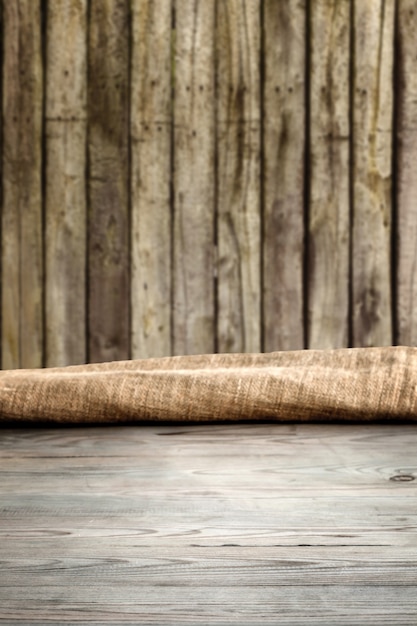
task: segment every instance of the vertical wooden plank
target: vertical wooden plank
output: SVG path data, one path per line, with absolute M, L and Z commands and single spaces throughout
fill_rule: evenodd
M 417 21 L 417 6 L 415 0 L 398 0 L 397 63 L 397 137 L 396 165 L 397 213 L 398 218 L 397 231 L 397 316 L 398 328 L 397 343 L 405 345 L 417 345 L 417 209 L 417 178 L 416 174 L 417 152 L 417 60 L 416 43 Z
M 354 7 L 353 159 L 353 345 L 358 346 L 390 345 L 392 341 L 391 283 L 390 247 L 391 237 L 391 157 L 392 129 L 392 85 L 394 1 L 377 0 L 370 2 L 355 0 Z
M 260 88 L 259 64 L 260 44 L 260 4 L 258 0 L 219 0 L 216 13 L 217 71 L 218 96 L 217 101 L 217 155 L 218 171 L 217 175 L 218 245 L 218 347 L 219 352 L 259 352 L 261 348 L 260 303 Z
M 89 187 L 88 270 L 89 297 L 88 304 L 88 359 L 94 362 L 127 359 L 130 354 L 130 313 L 129 224 L 129 154 L 128 147 L 129 125 L 129 59 L 130 51 L 129 0 L 91 0 L 88 48 L 88 121 Z
M 132 297 L 132 358 L 145 358 L 171 355 L 171 210 L 170 201 L 171 169 L 171 129 L 172 93 L 171 73 L 172 65 L 172 8 L 170 0 L 161 3 L 145 0 L 139 3 L 133 3 L 132 25 L 133 33 L 131 110 L 132 172 Z
M 47 4 L 46 115 L 46 268 L 46 365 L 51 367 L 82 363 L 86 361 L 86 300 L 85 296 L 86 282 L 86 53 L 87 0 L 72 2 L 65 0 L 56 0 Z
M 349 120 L 350 84 L 350 0 L 317 0 L 311 3 L 310 32 L 310 135 L 309 198 L 308 287 L 308 348 L 319 349 L 346 347 L 349 341 L 348 333 L 349 317 L 349 257 L 350 199 L 349 188 L 350 174 L 349 151 L 350 127 Z
M 43 359 L 43 298 L 42 294 L 43 272 L 42 231 L 42 141 L 43 77 L 41 41 L 41 19 L 40 2 L 36 0 L 3 1 L 3 193 L 2 230 L 2 368 L 41 367 Z
M 174 217 L 174 270 L 173 283 L 174 293 L 173 346 L 174 354 L 208 353 L 214 351 L 214 293 L 213 262 L 215 173 L 214 160 L 214 35 L 215 0 L 176 0 L 175 104 L 174 163 L 175 212 Z
M 265 0 L 263 12 L 264 52 L 264 100 L 263 123 L 264 151 L 263 193 L 264 201 L 263 250 L 263 277 L 264 351 L 278 350 L 299 349 L 304 348 L 303 291 L 304 195 L 305 111 L 305 84 L 306 8 L 304 0 L 289 0 L 285 2 Z

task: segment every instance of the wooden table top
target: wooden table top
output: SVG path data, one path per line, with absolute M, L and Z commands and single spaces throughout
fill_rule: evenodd
M 250 425 L 0 429 L 0 623 L 18 625 L 122 625 L 126 624 L 179 625 L 335 624 L 342 625 L 417 624 L 417 425 L 260 424 Z

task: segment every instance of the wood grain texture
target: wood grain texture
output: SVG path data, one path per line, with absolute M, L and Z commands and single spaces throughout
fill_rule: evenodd
M 171 354 L 171 208 L 170 202 L 172 170 L 171 155 L 172 108 L 172 9 L 171 2 L 156 3 L 150 0 L 133 4 L 132 25 L 133 34 L 131 98 L 132 181 L 131 185 L 132 213 L 132 358 L 141 358 L 166 356 Z
M 1 430 L 0 443 L 0 623 L 29 624 L 95 623 L 118 624 L 236 624 L 243 625 L 276 624 L 277 615 L 285 615 L 285 624 L 413 625 L 417 618 L 416 582 L 417 578 L 416 513 L 417 466 L 415 461 L 416 429 L 410 425 L 241 424 L 232 426 L 130 427 Z
M 363 2 L 356 0 L 354 4 L 353 138 L 353 239 L 352 243 L 353 285 L 353 346 L 391 345 L 392 339 L 391 282 L 391 216 L 392 104 L 393 99 L 392 82 L 394 14 L 394 2 L 381 0 L 373 2 Z
M 88 356 L 90 361 L 96 362 L 126 359 L 130 353 L 130 283 L 129 254 L 129 160 L 128 142 L 129 130 L 129 102 L 130 6 L 128 0 L 92 0 L 89 10 L 88 73 L 88 143 L 89 169 L 88 282 L 89 286 L 88 317 Z
M 151 0 L 57 0 L 52 2 L 2 1 L 2 99 L 1 336 L 2 367 L 10 368 L 220 351 L 264 351 L 310 348 L 403 344 L 417 345 L 415 266 L 417 233 L 416 134 L 416 59 L 414 40 L 417 10 L 414 0 L 286 0 L 168 0 L 158 3 Z
M 308 274 L 305 278 L 308 282 L 308 347 L 316 349 L 348 347 L 349 286 L 350 200 L 349 186 L 350 182 L 349 143 L 350 135 L 349 112 L 350 72 L 350 0 L 319 0 L 311 4 L 310 31 L 310 114 L 309 195 Z
M 396 152 L 396 172 L 397 238 L 397 266 L 396 270 L 397 288 L 397 330 L 396 343 L 407 345 L 417 345 L 417 293 L 416 274 L 417 252 L 417 178 L 415 172 L 415 164 L 417 160 L 417 57 L 415 47 L 415 34 L 417 26 L 417 6 L 413 0 L 399 0 L 397 9 L 398 13 L 396 41 L 398 45 L 396 50 L 397 60 L 396 85 L 396 137 L 397 141 Z
M 261 258 L 260 217 L 260 1 L 234 0 L 230 3 L 223 0 L 218 2 L 216 14 L 217 76 L 217 172 L 218 250 L 218 302 L 217 349 L 221 352 L 260 352 L 261 328 L 260 309 L 261 287 L 260 264 Z
M 43 320 L 42 183 L 42 139 L 43 77 L 41 45 L 41 21 L 40 2 L 36 0 L 17 0 L 13 2 L 3 2 L 3 69 L 2 108 L 3 112 L 2 179 L 3 195 L 2 218 L 2 309 L 2 368 L 41 367 L 43 362 Z
M 45 257 L 46 351 L 45 357 L 46 367 L 61 366 L 86 362 L 86 132 L 87 72 L 86 62 L 87 18 L 87 4 L 85 0 L 75 2 L 59 1 L 47 4 L 46 81 L 46 96 L 45 119 L 46 139 Z
M 173 311 L 173 354 L 208 353 L 213 352 L 215 347 L 214 257 L 215 185 L 214 150 L 214 49 L 215 1 L 175 0 L 176 35 L 175 66 L 174 136 L 174 234 Z
M 263 174 L 264 217 L 263 232 L 263 273 L 264 351 L 300 349 L 304 346 L 303 295 L 304 205 L 305 98 L 306 8 L 304 0 L 290 0 L 284 3 L 266 0 L 263 6 L 264 55 L 263 116 L 264 169 Z

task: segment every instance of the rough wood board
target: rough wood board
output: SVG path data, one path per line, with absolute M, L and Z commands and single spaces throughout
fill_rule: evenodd
M 353 346 L 391 345 L 392 341 L 391 282 L 391 182 L 392 106 L 393 94 L 392 83 L 394 15 L 394 2 L 381 0 L 366 2 L 355 0 L 354 5 L 353 137 L 353 238 L 352 245 L 353 283 Z
M 133 4 L 132 23 L 133 35 L 131 97 L 132 185 L 131 191 L 132 203 L 132 358 L 145 358 L 171 355 L 171 208 L 170 204 L 171 180 L 172 83 L 171 79 L 172 31 L 172 12 L 171 1 L 156 4 L 151 0 Z
M 86 231 L 85 227 L 86 211 L 85 149 L 86 127 L 84 120 L 70 121 L 62 119 L 56 122 L 50 118 L 47 122 L 47 138 L 46 243 L 46 365 L 50 367 L 86 363 Z
M 304 349 L 303 292 L 304 210 L 305 96 L 306 6 L 304 1 L 292 0 L 285 2 L 266 0 L 263 5 L 264 57 L 264 99 L 263 122 L 264 152 L 263 191 L 264 205 L 263 246 L 263 273 L 264 351 Z
M 417 7 L 414 0 L 400 0 L 398 3 L 397 60 L 396 91 L 397 102 L 396 119 L 396 136 L 397 140 L 396 161 L 397 218 L 397 270 L 396 274 L 397 284 L 397 321 L 398 325 L 396 343 L 407 345 L 417 345 L 417 293 L 416 274 L 417 252 L 417 180 L 415 166 L 417 159 L 417 57 L 415 48 L 415 35 L 417 27 Z
M 96 623 L 117 625 L 138 623 L 243 625 L 276 624 L 277 615 L 285 617 L 285 624 L 363 625 L 412 624 L 417 620 L 416 477 L 416 427 L 409 425 L 377 425 L 259 424 L 255 425 L 164 427 L 127 427 L 1 430 L 0 444 L 0 623 L 29 624 Z
M 48 3 L 46 21 L 47 25 L 46 92 L 46 187 L 45 210 L 45 298 L 46 312 L 45 362 L 48 367 L 77 364 L 86 362 L 86 112 L 87 69 L 86 65 L 87 11 L 86 1 L 69 3 L 65 0 Z
M 215 182 L 214 157 L 214 39 L 215 1 L 175 0 L 176 35 L 175 61 L 174 140 L 174 240 L 173 305 L 173 354 L 211 353 L 215 349 L 214 258 L 214 206 Z
M 350 177 L 349 146 L 350 133 L 349 114 L 350 74 L 350 0 L 319 0 L 311 4 L 310 29 L 310 135 L 309 196 L 308 273 L 305 278 L 308 282 L 308 347 L 315 349 L 339 348 L 348 346 L 349 304 Z
M 222 1 L 218 3 L 216 15 L 217 125 L 217 139 L 218 285 L 218 303 L 217 346 L 218 352 L 260 352 L 261 328 L 260 310 L 261 286 L 260 264 L 261 258 L 260 215 L 260 4 L 258 0 L 234 0 L 230 2 Z
M 130 329 L 129 206 L 129 155 L 128 146 L 129 124 L 129 69 L 130 39 L 129 0 L 94 0 L 90 3 L 88 55 L 89 66 L 88 81 L 88 143 L 89 167 L 88 282 L 89 287 L 88 316 L 88 359 L 92 362 L 128 359 L 130 354 Z
M 3 2 L 3 69 L 2 108 L 3 112 L 2 231 L 2 332 L 2 367 L 10 369 L 20 367 L 41 367 L 43 363 L 43 313 L 42 204 L 42 133 L 43 77 L 41 54 L 41 33 L 40 2 L 36 0 L 17 0 L 13 2 Z

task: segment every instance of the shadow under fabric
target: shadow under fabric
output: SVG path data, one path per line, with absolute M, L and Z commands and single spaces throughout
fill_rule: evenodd
M 262 354 L 220 354 L 158 358 L 31 370 L 12 370 L 0 372 L 0 422 L 69 423 L 168 422 L 198 422 L 271 420 L 280 421 L 382 420 L 387 419 L 417 420 L 417 348 L 402 347 L 277 352 Z

